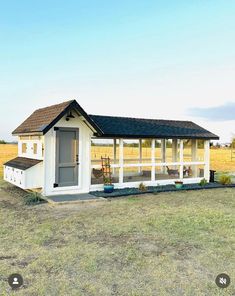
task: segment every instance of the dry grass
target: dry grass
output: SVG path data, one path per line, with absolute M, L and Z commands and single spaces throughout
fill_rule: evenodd
M 231 162 L 231 150 L 227 148 L 221 148 L 219 149 L 211 149 L 210 153 L 211 155 L 210 159 L 211 161 L 211 169 L 213 169 L 219 172 L 235 172 L 235 160 L 234 158 Z
M 0 178 L 2 178 L 3 174 L 3 163 L 4 163 L 9 160 L 17 156 L 17 147 L 19 147 L 15 144 L 0 144 Z
M 213 296 L 234 295 L 234 231 L 235 227 L 234 214 L 234 189 L 203 190 L 199 192 L 187 192 L 165 193 L 156 195 L 134 196 L 129 198 L 113 200 L 109 202 L 80 205 L 70 205 L 51 208 L 47 204 L 35 206 L 25 206 L 22 197 L 10 194 L 0 189 L 0 235 L 1 239 L 0 260 L 0 285 L 1 295 L 43 296 L 64 295 L 101 296 L 120 295 L 124 296 L 153 295 L 183 295 L 200 296 L 204 295 Z M 15 294 L 11 292 L 7 282 L 7 276 L 14 272 L 22 274 L 24 281 L 24 287 Z M 214 281 L 216 276 L 222 272 L 229 274 L 232 280 L 229 288 L 223 290 L 217 287 Z
M 222 148 L 218 149 L 211 149 L 210 151 L 210 155 L 211 169 L 220 172 L 235 172 L 235 158 L 232 162 L 231 159 L 231 150 L 228 148 Z M 113 158 L 113 154 L 112 149 L 111 147 L 97 147 L 93 146 L 92 149 L 92 158 L 95 159 L 99 160 L 102 156 L 110 156 L 110 158 Z M 129 147 L 124 149 L 125 157 L 126 159 L 131 158 L 138 158 L 138 148 L 133 148 Z M 151 159 L 151 149 L 149 148 L 143 148 L 143 152 L 142 153 L 143 157 L 143 161 L 144 163 L 144 158 Z M 172 157 L 171 156 L 172 152 L 170 148 L 167 148 L 166 155 L 167 161 L 172 161 Z M 198 156 L 201 162 L 203 159 L 203 153 L 204 155 L 203 149 L 199 149 L 198 152 Z M 159 157 L 160 153 L 160 149 L 156 149 L 156 157 Z M 185 154 L 189 154 L 189 149 Z M 118 152 L 117 150 L 117 154 L 118 156 Z

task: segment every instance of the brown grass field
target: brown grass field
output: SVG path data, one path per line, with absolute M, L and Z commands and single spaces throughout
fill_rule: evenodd
M 3 174 L 3 163 L 4 163 L 9 160 L 17 156 L 17 147 L 19 147 L 15 144 L 0 144 L 0 178 L 2 178 Z
M 235 159 L 231 162 L 231 150 L 227 148 L 223 148 L 219 149 L 211 149 L 210 153 L 211 157 L 211 165 L 210 167 L 218 172 L 235 172 Z M 3 175 L 3 163 L 17 156 L 17 145 L 13 144 L 0 144 L 0 179 Z M 111 154 L 112 149 L 109 147 L 92 147 L 92 159 L 100 159 L 102 153 L 105 155 L 110 155 L 112 158 L 112 152 Z M 138 153 L 138 148 L 133 148 L 127 147 L 125 151 L 126 151 L 126 158 L 136 157 L 137 159 Z M 143 148 L 143 157 L 150 158 L 151 153 L 149 148 Z M 170 158 L 170 149 L 167 149 L 167 158 Z M 204 154 L 199 149 L 199 155 Z M 101 152 L 101 148 L 102 150 L 104 152 Z

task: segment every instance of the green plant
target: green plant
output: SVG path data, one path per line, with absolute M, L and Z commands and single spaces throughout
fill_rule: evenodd
M 30 205 L 37 204 L 43 201 L 43 199 L 42 199 L 40 194 L 37 192 L 33 192 L 29 193 L 27 196 L 26 194 L 24 202 L 26 205 Z
M 206 179 L 204 177 L 199 183 L 200 186 L 204 186 L 208 183 Z
M 139 185 L 139 190 L 142 191 L 146 191 L 147 190 L 146 186 L 142 181 Z
M 104 177 L 104 185 L 111 185 L 112 183 L 112 178 L 110 177 L 111 178 L 107 177 Z
M 228 185 L 232 183 L 231 181 L 231 177 L 228 175 L 221 175 L 219 178 L 219 183 L 223 185 Z

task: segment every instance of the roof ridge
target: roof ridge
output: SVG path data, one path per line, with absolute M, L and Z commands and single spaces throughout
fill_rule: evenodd
M 57 107 L 64 104 L 68 104 L 68 105 L 74 101 L 77 101 L 73 99 L 74 100 L 70 100 L 59 103 L 44 107 L 36 109 L 34 112 L 38 111 L 39 110 L 47 109 L 48 108 Z

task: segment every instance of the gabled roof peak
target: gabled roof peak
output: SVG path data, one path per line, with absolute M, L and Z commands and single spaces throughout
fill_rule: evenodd
M 40 133 L 44 134 L 52 128 L 69 110 L 74 109 L 83 116 L 92 127 L 96 130 L 98 134 L 102 134 L 102 131 L 100 129 L 87 114 L 83 109 L 77 102 L 76 100 L 70 100 L 61 103 L 49 106 L 35 110 L 25 121 L 12 132 L 13 135 L 21 134 Z

